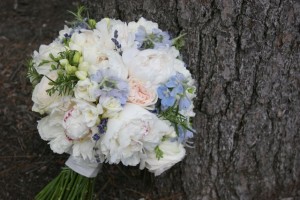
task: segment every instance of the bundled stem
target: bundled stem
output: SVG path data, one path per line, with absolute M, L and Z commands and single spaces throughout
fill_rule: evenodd
M 95 181 L 95 178 L 88 178 L 77 173 L 67 167 L 66 167 L 64 168 L 63 168 L 59 175 L 54 179 L 41 191 L 36 195 L 35 200 L 92 200 Z

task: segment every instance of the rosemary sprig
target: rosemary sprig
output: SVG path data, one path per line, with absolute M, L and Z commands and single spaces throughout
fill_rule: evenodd
M 33 86 L 34 87 L 39 83 L 42 77 L 42 75 L 40 75 L 37 71 L 34 66 L 33 60 L 31 59 L 26 62 L 27 70 L 27 78 L 29 79 Z
M 187 130 L 191 131 L 191 132 L 195 133 L 195 131 L 189 127 L 189 120 L 183 115 L 179 113 L 179 106 L 175 104 L 173 105 L 175 106 L 170 107 L 165 110 L 162 110 L 159 115 L 159 116 L 168 120 L 172 123 L 174 124 L 176 133 L 178 134 L 179 130 L 178 131 L 178 126 L 181 126 Z
M 68 22 L 68 24 L 72 25 L 74 27 L 81 26 L 85 26 L 89 28 L 90 29 L 94 29 L 96 26 L 96 21 L 94 19 L 90 19 L 88 15 L 87 9 L 83 6 L 80 6 L 77 11 L 76 13 L 71 11 L 67 11 L 76 18 L 75 19 L 75 20 L 71 22 Z M 88 17 L 85 17 L 86 16 Z
M 78 81 L 78 78 L 74 75 L 70 75 L 62 71 L 59 71 L 58 76 L 56 80 L 53 80 L 46 76 L 50 81 L 49 85 L 53 86 L 45 92 L 49 93 L 47 94 L 50 96 L 56 92 L 56 90 L 59 94 L 60 95 L 73 95 L 73 90 L 75 86 Z

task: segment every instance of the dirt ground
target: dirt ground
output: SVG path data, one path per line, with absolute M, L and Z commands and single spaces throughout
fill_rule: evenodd
M 26 78 L 26 69 L 24 63 L 41 44 L 49 44 L 57 35 L 59 30 L 63 28 L 65 20 L 71 19 L 71 15 L 67 13 L 67 10 L 75 10 L 80 1 L 65 0 L 0 0 L 0 97 L 0 132 L 1 136 L 0 145 L 0 199 L 13 200 L 23 199 L 21 200 L 33 199 L 36 193 L 41 190 L 44 186 L 58 174 L 68 155 L 59 155 L 52 153 L 47 143 L 41 140 L 36 129 L 37 121 L 41 116 L 31 111 L 32 102 L 31 98 L 32 86 Z M 153 176 L 147 172 L 138 170 L 137 168 L 129 168 L 119 165 L 104 165 L 102 175 L 97 177 L 97 184 L 95 190 L 95 199 L 138 199 L 140 198 L 151 199 Z M 159 198 L 162 199 L 171 199 L 169 198 Z

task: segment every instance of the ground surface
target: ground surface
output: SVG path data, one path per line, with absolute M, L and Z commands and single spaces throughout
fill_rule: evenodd
M 41 140 L 36 129 L 37 121 L 40 116 L 31 111 L 31 94 L 32 88 L 29 82 L 26 78 L 26 69 L 24 65 L 24 61 L 29 58 L 34 50 L 38 49 L 40 44 L 48 44 L 56 37 L 59 30 L 63 28 L 64 20 L 72 18 L 66 11 L 75 9 L 79 3 L 75 1 L 47 0 L 41 1 L 37 0 L 1 0 L 0 3 L 0 132 L 1 136 L 0 145 L 0 199 L 13 200 L 23 199 L 21 200 L 33 199 L 35 195 L 41 188 L 58 174 L 68 155 L 57 155 L 52 153 L 47 143 Z M 103 168 L 103 176 L 98 177 L 98 182 L 96 186 L 96 199 L 122 199 L 125 197 L 130 197 L 136 199 L 143 197 L 147 197 L 147 191 L 141 192 L 138 188 L 147 182 L 143 179 L 153 178 L 147 172 L 140 172 L 136 168 L 126 169 L 123 173 L 123 166 L 109 166 L 105 165 Z M 137 185 L 128 184 L 131 180 L 136 178 L 142 181 L 134 181 L 141 184 Z

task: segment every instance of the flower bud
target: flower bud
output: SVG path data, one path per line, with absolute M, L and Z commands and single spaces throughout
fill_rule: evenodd
M 73 57 L 73 64 L 77 66 L 79 63 L 81 57 L 81 53 L 77 51 L 76 51 Z
M 62 59 L 60 60 L 59 61 L 60 65 L 65 66 L 70 63 L 69 62 L 67 59 Z
M 76 67 L 69 64 L 68 63 L 65 67 L 66 72 L 69 74 L 74 74 L 77 70 L 77 68 Z
M 76 71 L 75 74 L 77 78 L 81 80 L 85 80 L 87 76 L 87 72 L 85 71 Z
M 91 29 L 92 27 L 92 29 L 96 27 L 96 21 L 94 19 L 90 19 L 89 18 L 88 23 L 90 27 Z

